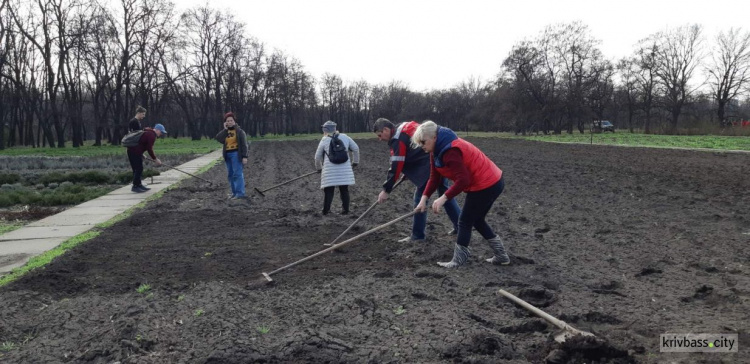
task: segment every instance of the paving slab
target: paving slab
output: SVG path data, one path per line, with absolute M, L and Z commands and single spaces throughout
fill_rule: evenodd
M 91 225 L 78 225 L 54 226 L 31 226 L 18 229 L 0 236 L 0 242 L 4 241 L 21 240 L 30 240 L 52 238 L 65 237 L 69 238 L 91 229 Z
M 98 224 L 105 222 L 138 204 L 153 195 L 190 176 L 174 169 L 168 169 L 161 172 L 159 176 L 143 180 L 152 189 L 144 193 L 133 193 L 130 186 L 119 188 L 108 194 L 81 204 L 54 215 L 27 225 L 19 229 L 0 235 L 0 275 L 7 273 L 13 269 L 24 265 L 30 258 L 53 248 L 70 238 L 90 230 Z M 176 167 L 181 170 L 193 174 L 222 157 L 221 150 L 217 150 Z
M 130 206 L 118 206 L 116 207 L 110 207 L 106 208 L 102 207 L 83 207 L 66 210 L 67 214 L 66 215 L 77 221 L 85 220 L 86 219 L 79 216 L 91 216 L 112 211 L 118 214 L 123 212 L 130 208 Z M 137 204 L 137 202 L 131 205 L 131 206 Z
M 27 253 L 22 253 L 20 254 L 0 255 L 0 275 L 6 274 L 10 272 L 14 269 L 22 266 L 34 255 Z
M 43 226 L 47 227 L 79 225 L 88 225 L 93 226 L 105 222 L 119 214 L 121 212 L 113 211 L 107 211 L 96 214 L 86 215 L 86 219 L 81 218 L 84 215 L 75 215 L 72 213 L 59 213 L 26 225 L 28 227 L 38 227 Z
M 78 205 L 76 206 L 80 208 L 85 207 L 87 208 L 92 207 L 99 207 L 103 208 L 114 207 L 120 207 L 124 206 L 128 207 L 133 206 L 133 202 L 137 200 L 139 201 L 142 199 L 133 197 L 129 199 L 98 199 L 92 200 Z
M 23 254 L 28 254 L 29 258 L 33 256 L 56 247 L 61 243 L 69 239 L 68 236 L 64 238 L 52 238 L 42 239 L 22 240 L 0 241 L 0 250 L 4 256 Z

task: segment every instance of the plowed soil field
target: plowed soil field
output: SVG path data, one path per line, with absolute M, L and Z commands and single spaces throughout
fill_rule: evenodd
M 259 285 L 262 274 L 322 250 L 376 200 L 388 166 L 388 146 L 373 139 L 359 141 L 362 157 L 351 192 L 353 213 L 341 216 L 337 190 L 331 215 L 321 215 L 323 196 L 317 174 L 259 195 L 251 192 L 314 170 L 313 157 L 317 141 L 252 142 L 250 162 L 245 171 L 250 200 L 236 204 L 227 200 L 226 170 L 222 163 L 203 174 L 220 188 L 193 178 L 46 266 L 0 289 L 0 362 L 19 363 L 93 362 L 98 363 L 397 362 L 685 362 L 750 362 L 750 266 L 750 155 L 686 151 L 552 144 L 512 140 L 469 138 L 504 170 L 506 187 L 487 218 L 511 252 L 512 265 L 500 267 L 483 262 L 492 254 L 486 242 L 474 232 L 470 264 L 451 271 L 435 265 L 452 257 L 454 237 L 446 234 L 452 228 L 445 213 L 428 216 L 428 240 L 422 243 L 397 243 L 411 231 L 409 219 L 277 274 L 272 285 Z M 672 354 L 659 352 L 659 334 L 666 333 L 739 333 L 739 354 Z M 573 340 L 562 346 L 552 340 L 558 330 L 496 293 L 501 287 L 574 326 L 595 333 L 600 341 Z M 347 237 L 362 233 L 412 211 L 413 184 L 403 183 L 383 205 L 378 205 Z M 151 287 L 141 293 L 135 290 L 144 283 Z

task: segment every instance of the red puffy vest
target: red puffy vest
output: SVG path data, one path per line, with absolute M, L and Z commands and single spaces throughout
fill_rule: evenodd
M 493 161 L 488 158 L 485 154 L 472 144 L 459 138 L 451 142 L 451 148 L 457 148 L 461 151 L 463 158 L 463 162 L 469 171 L 471 178 L 471 182 L 465 192 L 473 192 L 482 190 L 492 186 L 499 181 L 502 176 L 502 170 L 497 167 Z M 448 179 L 455 180 L 455 177 L 450 169 L 443 167 L 435 167 L 440 174 Z

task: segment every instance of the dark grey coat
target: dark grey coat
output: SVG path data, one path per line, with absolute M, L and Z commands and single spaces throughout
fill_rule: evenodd
M 237 134 L 238 142 L 238 156 L 241 158 L 248 158 L 248 146 L 245 132 L 238 126 L 235 126 L 235 130 Z M 227 129 L 223 129 L 216 135 L 215 139 L 223 145 L 222 150 L 224 159 L 226 160 L 226 143 L 225 143 L 228 131 Z

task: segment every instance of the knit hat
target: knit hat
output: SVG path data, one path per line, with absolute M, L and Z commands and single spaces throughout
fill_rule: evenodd
M 323 132 L 328 133 L 333 133 L 337 130 L 336 129 L 337 124 L 335 122 L 328 120 L 330 121 L 326 121 L 322 126 Z
M 224 120 L 225 122 L 227 118 L 232 117 L 234 120 L 235 116 L 233 112 L 227 112 L 224 116 Z

